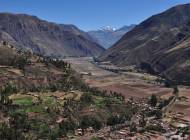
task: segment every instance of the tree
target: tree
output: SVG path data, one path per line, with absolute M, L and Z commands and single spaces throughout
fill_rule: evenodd
M 155 113 L 157 119 L 161 119 L 163 114 L 162 115 L 162 111 L 161 110 L 157 110 Z
M 17 92 L 17 91 L 16 87 L 9 83 L 7 84 L 1 89 L 0 94 L 0 101 L 2 104 L 6 104 L 10 103 L 9 96 L 15 92 Z
M 137 131 L 136 124 L 133 122 L 130 126 L 130 132 L 136 132 Z
M 16 130 L 14 131 L 21 129 L 23 129 L 20 131 L 25 130 L 23 131 L 28 131 L 30 128 L 29 121 L 28 123 L 28 118 L 26 114 L 16 113 L 12 113 L 14 114 L 11 114 L 10 124 L 11 128 L 13 128 Z
M 119 117 L 116 115 L 112 115 L 108 118 L 107 123 L 107 125 L 114 125 L 119 124 Z
M 28 62 L 27 58 L 23 56 L 21 56 L 21 58 L 20 56 L 16 62 L 16 66 L 17 65 L 19 69 L 24 70 L 25 66 Z
M 22 140 L 26 139 L 24 133 L 28 131 L 30 128 L 30 126 L 27 119 L 27 116 L 22 114 L 16 113 L 12 114 L 11 113 L 10 119 L 8 123 L 9 124 L 4 123 L 0 123 L 0 138 L 3 140 Z
M 146 126 L 146 122 L 145 117 L 143 114 L 142 117 L 139 121 L 139 126 L 144 127 Z
M 155 107 L 157 104 L 157 99 L 156 95 L 152 94 L 150 98 L 149 103 L 152 107 Z
M 179 95 L 179 90 L 177 86 L 174 86 L 173 90 L 173 94 L 178 97 Z
M 129 116 L 127 115 L 131 115 L 127 113 L 125 114 L 115 115 L 111 115 L 107 120 L 107 125 L 111 125 L 112 127 L 112 125 L 121 124 L 128 120 L 129 120 Z

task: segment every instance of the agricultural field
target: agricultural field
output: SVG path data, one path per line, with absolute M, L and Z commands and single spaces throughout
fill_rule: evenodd
M 136 72 L 128 72 L 116 73 L 103 69 L 93 62 L 93 60 L 89 58 L 90 59 L 83 59 L 81 60 L 77 58 L 73 58 L 71 59 L 66 59 L 65 61 L 69 62 L 73 68 L 74 69 L 79 73 L 81 74 L 85 82 L 86 83 L 90 86 L 99 88 L 100 90 L 115 91 L 120 93 L 127 98 L 133 97 L 138 98 L 142 98 L 151 96 L 153 94 L 160 96 L 172 93 L 172 89 L 170 88 L 165 87 L 164 85 L 160 84 L 156 81 L 159 77 L 154 76 L 149 74 Z

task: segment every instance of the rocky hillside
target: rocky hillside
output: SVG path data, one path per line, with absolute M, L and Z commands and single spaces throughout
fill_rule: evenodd
M 98 56 L 105 50 L 101 46 L 96 43 L 93 42 L 90 36 L 86 33 L 80 30 L 76 27 L 72 25 L 67 25 L 52 23 L 42 20 L 34 16 L 31 16 L 23 14 L 17 14 L 1 13 L 0 16 L 0 40 L 7 41 L 14 46 L 27 49 L 39 54 L 50 56 L 61 56 L 59 57 L 66 56 Z
M 102 128 L 106 125 L 115 125 L 109 120 L 116 116 L 122 116 L 119 120 L 129 120 L 127 115 L 134 115 L 138 111 L 135 106 L 125 103 L 125 98 L 119 93 L 114 92 L 110 94 L 105 91 L 100 91 L 95 88 L 91 88 L 86 85 L 81 78 L 81 76 L 74 71 L 70 66 L 70 64 L 61 60 L 35 55 L 29 52 L 21 50 L 7 44 L 5 45 L 0 44 L 0 138 L 3 140 L 11 140 L 15 139 L 20 140 L 55 139 L 53 140 L 60 139 L 67 140 L 71 138 L 71 136 L 76 139 L 84 139 L 80 136 L 88 133 L 89 127 L 93 133 L 94 132 Z M 120 123 L 118 120 L 116 124 Z
M 184 82 L 188 82 L 190 77 L 190 54 L 190 4 L 180 5 L 172 8 L 162 13 L 153 16 L 149 18 L 137 26 L 131 31 L 125 34 L 114 46 L 107 50 L 105 54 L 100 58 L 105 61 L 110 61 L 113 63 L 121 66 L 134 65 L 147 70 L 148 71 L 153 71 L 156 73 L 160 73 L 167 76 L 167 77 L 177 81 Z
M 104 28 L 100 30 L 94 31 L 90 31 L 88 32 L 91 37 L 99 44 L 105 48 L 109 48 L 110 47 L 120 39 L 121 39 L 122 36 L 129 31 L 133 29 L 136 25 L 131 25 L 129 26 L 124 26 L 121 28 L 117 30 L 113 29 L 106 28 L 106 29 Z

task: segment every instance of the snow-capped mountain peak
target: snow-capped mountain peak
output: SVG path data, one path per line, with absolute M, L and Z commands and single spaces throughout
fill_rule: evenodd
M 111 31 L 112 32 L 116 30 L 116 28 L 109 26 L 103 26 L 105 27 L 101 27 L 100 30 L 107 31 Z
M 100 28 L 96 31 L 89 31 L 88 33 L 95 41 L 97 43 L 106 48 L 108 48 L 118 41 L 124 34 L 131 30 L 136 26 L 134 25 L 130 25 L 128 26 L 124 26 L 120 28 L 117 29 L 110 26 L 105 26 Z

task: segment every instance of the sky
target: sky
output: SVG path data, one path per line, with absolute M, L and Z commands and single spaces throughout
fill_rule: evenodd
M 98 29 L 103 26 L 111 26 L 117 28 L 127 25 L 134 24 L 138 24 L 149 17 L 160 12 L 164 11 L 169 8 L 179 4 L 190 3 L 190 0 L 0 0 L 0 12 L 19 13 L 23 13 L 37 16 L 42 19 L 53 22 L 65 24 L 73 24 L 86 31 Z

